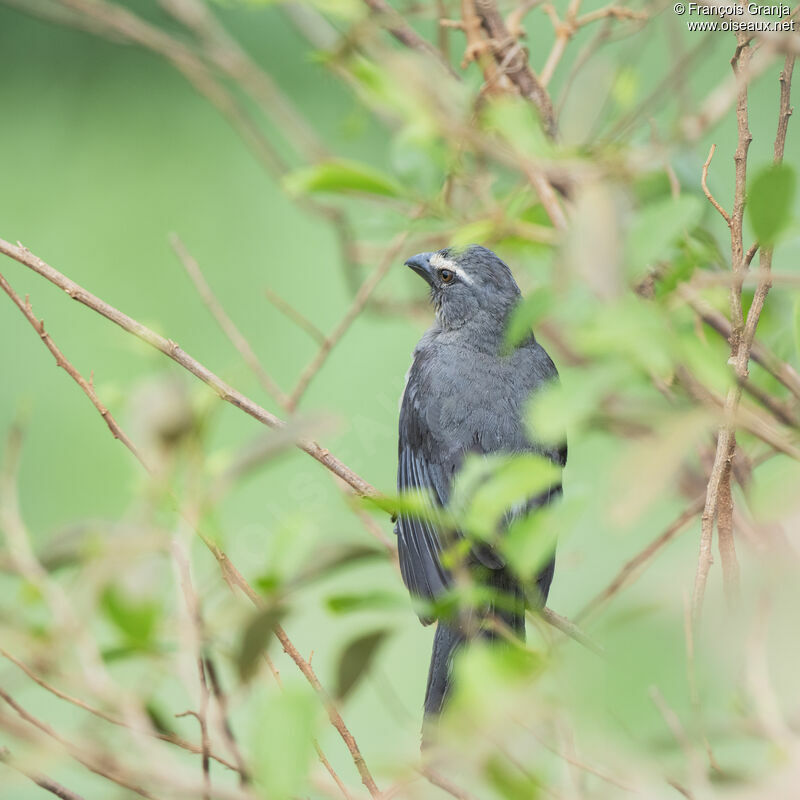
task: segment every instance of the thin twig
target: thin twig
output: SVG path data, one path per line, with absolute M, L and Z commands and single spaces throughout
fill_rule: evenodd
M 560 615 L 545 606 L 540 612 L 541 617 L 549 624 L 576 641 L 599 656 L 604 656 L 605 652 L 603 648 L 582 631 L 577 625 L 565 617 Z
M 228 707 L 228 698 L 222 687 L 215 664 L 210 655 L 206 654 L 204 658 L 205 671 L 218 707 L 222 732 L 229 750 L 235 761 L 240 775 L 240 781 L 243 786 L 249 781 L 249 772 L 230 723 Z
M 299 402 L 313 379 L 323 366 L 332 350 L 345 334 L 363 310 L 374 291 L 393 265 L 394 261 L 411 232 L 405 231 L 397 235 L 387 249 L 382 261 L 362 284 L 348 309 L 341 320 L 330 335 L 325 338 L 315 356 L 302 372 L 286 403 L 287 410 L 291 411 L 295 410 Z M 420 214 L 419 209 L 414 216 Z
M 214 317 L 224 333 L 240 354 L 267 393 L 283 407 L 287 405 L 287 397 L 263 366 L 253 350 L 249 342 L 229 316 L 209 285 L 202 272 L 196 259 L 191 255 L 183 242 L 177 234 L 171 234 L 170 244 L 193 283 L 203 302 Z
M 557 135 L 557 124 L 551 99 L 546 89 L 530 67 L 525 51 L 511 35 L 500 13 L 494 0 L 474 0 L 474 7 L 488 35 L 492 48 L 492 52 L 498 64 L 503 64 L 502 70 L 514 84 L 522 96 L 531 102 L 537 109 L 541 117 L 543 128 L 549 138 L 555 139 Z
M 800 400 L 800 374 L 788 363 L 780 359 L 763 344 L 754 340 L 751 352 L 751 358 L 788 389 Z M 678 293 L 695 311 L 702 319 L 706 323 L 727 341 L 731 334 L 731 328 L 730 321 L 720 312 L 700 297 L 690 285 L 684 283 L 678 287 Z
M 325 341 L 326 336 L 315 324 L 270 288 L 268 286 L 265 290 L 266 297 L 273 306 L 296 324 L 320 344 Z
M 91 714 L 112 724 L 122 727 L 129 727 L 127 723 L 122 719 L 100 709 L 94 707 L 82 700 L 62 691 L 46 681 L 23 662 L 5 650 L 0 647 L 0 655 L 14 664 L 20 669 L 32 680 L 41 687 L 55 696 Z M 154 730 L 150 733 L 156 738 L 195 754 L 201 754 L 203 748 L 173 734 Z M 212 752 L 211 757 L 227 768 L 233 770 L 237 769 L 236 765 Z
M 238 408 L 268 427 L 278 429 L 286 426 L 283 421 L 232 387 L 182 349 L 177 343 L 158 334 L 94 295 L 43 261 L 21 245 L 15 246 L 0 238 L 0 252 L 28 267 L 63 290 L 73 299 L 97 312 L 112 322 L 163 353 L 190 372 L 213 389 L 221 399 Z M 346 482 L 361 496 L 374 497 L 378 495 L 377 490 L 316 442 L 302 439 L 297 442 L 298 447 Z
M 75 744 L 58 734 L 51 726 L 34 716 L 23 707 L 7 692 L 0 687 L 0 698 L 16 712 L 20 718 L 63 746 L 72 757 L 91 771 L 149 800 L 155 800 L 154 796 L 148 791 L 118 771 L 114 766 L 113 762 L 108 754 L 103 754 L 102 761 L 98 758 L 89 758 L 78 749 Z
M 707 158 L 703 166 L 701 181 L 702 188 L 707 198 L 718 212 L 720 213 L 728 226 L 731 226 L 731 217 L 714 197 L 708 187 L 707 182 L 708 170 L 716 148 L 716 144 L 712 144 Z
M 43 321 L 36 318 L 27 299 L 23 302 L 6 280 L 4 276 L 0 273 L 0 286 L 19 309 L 37 332 L 42 341 L 53 356 L 58 366 L 64 369 L 81 388 L 104 419 L 113 437 L 121 441 L 131 452 L 145 469 L 150 470 L 143 457 L 127 436 L 122 430 L 108 410 L 100 400 L 92 385 L 88 382 L 82 376 L 63 355 L 50 336 L 45 330 Z
M 415 31 L 386 0 L 364 0 L 365 4 L 373 11 L 383 27 L 399 42 L 410 49 L 430 56 L 452 76 L 460 80 L 458 75 L 439 50 Z
M 742 309 L 742 277 L 746 269 L 742 226 L 746 192 L 746 171 L 747 153 L 751 139 L 748 122 L 747 85 L 746 81 L 741 85 L 737 101 L 738 144 L 735 156 L 736 180 L 733 213 L 731 217 L 731 248 L 734 279 L 730 287 L 731 309 L 731 357 L 737 381 L 728 392 L 725 408 L 725 420 L 719 432 L 716 454 L 707 490 L 693 600 L 693 614 L 697 620 L 701 614 L 707 579 L 713 558 L 711 551 L 714 521 L 718 518 L 720 498 L 728 499 L 731 490 L 724 485 L 730 482 L 731 463 L 736 449 L 735 416 L 741 397 L 743 384 L 749 377 L 748 366 L 759 320 L 771 284 L 772 248 L 761 247 L 759 258 L 760 275 L 752 303 L 745 322 Z M 795 57 L 787 54 L 780 78 L 780 98 L 777 130 L 774 145 L 774 163 L 779 164 L 783 158 L 791 106 L 791 81 Z M 749 66 L 751 55 L 747 41 L 742 35 L 731 63 L 737 77 Z M 727 578 L 726 593 L 730 597 L 735 589 L 739 566 L 729 562 L 727 571 L 723 575 Z M 723 551 L 729 559 L 735 559 L 735 550 L 725 544 Z M 729 525 L 726 509 L 723 524 Z
M 236 392 L 203 366 L 187 355 L 177 346 L 90 294 L 21 247 L 15 247 L 0 239 L 0 252 L 14 253 L 13 257 L 63 288 L 71 296 L 168 355 L 210 385 L 215 386 L 222 397 L 256 418 L 277 419 L 252 401 Z M 320 683 L 310 664 L 304 660 L 279 624 L 275 629 L 275 634 L 286 652 L 296 664 L 323 701 L 331 722 L 347 746 L 364 784 L 373 796 L 378 797 L 380 793 L 353 736 L 330 697 Z M 211 537 L 198 530 L 198 535 L 218 562 L 224 578 L 229 585 L 238 587 L 257 606 L 262 607 L 263 600 Z M 6 282 L 13 301 L 23 309 L 24 305 Z M 337 464 L 342 464 L 325 450 L 325 459 Z M 282 427 L 283 423 L 279 421 L 273 427 Z M 130 442 L 127 438 L 117 437 L 124 442 Z M 78 381 L 82 387 L 87 383 Z
M 21 774 L 28 778 L 39 786 L 62 800 L 85 800 L 82 796 L 72 791 L 41 773 L 32 771 L 23 766 L 16 760 L 11 755 L 10 751 L 4 747 L 0 747 L 0 761 Z
M 630 577 L 642 567 L 658 552 L 678 534 L 681 530 L 699 514 L 703 507 L 704 495 L 698 497 L 655 539 L 642 550 L 626 562 L 606 588 L 589 601 L 579 613 L 575 615 L 575 620 L 579 622 L 589 615 L 619 592 L 622 587 L 626 585 Z

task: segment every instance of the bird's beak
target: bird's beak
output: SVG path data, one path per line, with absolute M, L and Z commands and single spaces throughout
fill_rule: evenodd
M 434 270 L 430 262 L 431 257 L 435 254 L 432 252 L 424 252 L 416 255 L 410 258 L 405 262 L 405 266 L 409 267 L 426 280 L 429 285 L 434 286 Z

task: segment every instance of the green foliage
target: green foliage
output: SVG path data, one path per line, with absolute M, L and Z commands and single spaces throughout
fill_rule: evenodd
M 327 606 L 333 614 L 346 614 L 358 611 L 390 610 L 408 606 L 405 599 L 396 593 L 387 591 L 377 590 L 363 593 L 345 593 L 329 596 L 326 601 Z
M 389 633 L 386 629 L 382 629 L 361 636 L 349 643 L 340 656 L 338 668 L 336 688 L 336 696 L 341 699 L 346 698 L 356 687 L 370 667 L 377 655 L 378 651 L 385 641 Z
M 536 325 L 551 310 L 555 298 L 551 290 L 547 287 L 540 287 L 528 293 L 516 307 L 510 318 L 506 334 L 506 347 L 511 351 L 529 336 Z
M 242 637 L 237 659 L 237 665 L 240 678 L 245 681 L 250 679 L 255 673 L 259 660 L 266 652 L 274 637 L 274 629 L 286 613 L 285 605 L 273 604 L 256 612 L 251 618 L 244 630 Z
M 667 198 L 647 205 L 637 213 L 632 224 L 628 239 L 627 260 L 631 277 L 640 278 L 646 270 L 661 262 L 670 262 L 672 255 L 672 247 L 678 239 L 687 233 L 698 224 L 702 215 L 703 205 L 697 195 L 683 194 L 676 198 Z
M 356 193 L 389 197 L 400 197 L 403 193 L 402 187 L 390 177 L 367 165 L 355 162 L 338 160 L 323 162 L 316 166 L 297 170 L 285 179 L 286 188 L 292 193 L 303 194 L 329 193 L 336 194 Z
M 289 690 L 271 693 L 268 703 L 261 703 L 255 718 L 257 722 L 250 738 L 251 744 L 250 762 L 253 766 L 255 782 L 263 797 L 273 800 L 284 800 L 304 794 L 307 790 L 309 768 L 314 754 L 314 737 L 319 708 L 317 699 L 307 691 Z
M 147 650 L 151 648 L 160 613 L 159 605 L 147 600 L 133 599 L 115 586 L 108 586 L 102 595 L 102 608 L 108 618 L 123 635 L 126 643 L 133 650 Z

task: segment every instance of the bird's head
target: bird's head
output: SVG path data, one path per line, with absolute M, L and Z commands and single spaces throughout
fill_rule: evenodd
M 405 264 L 426 280 L 431 290 L 431 299 L 436 309 L 438 322 L 445 329 L 457 329 L 472 321 L 492 325 L 502 332 L 509 310 L 518 302 L 520 291 L 508 266 L 490 250 L 473 244 L 465 249 L 446 248 L 437 252 L 420 253 L 407 260 Z

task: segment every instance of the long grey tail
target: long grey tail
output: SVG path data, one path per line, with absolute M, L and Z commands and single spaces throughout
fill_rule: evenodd
M 436 628 L 426 690 L 424 708 L 426 719 L 440 713 L 450 692 L 452 677 L 452 669 L 453 659 L 456 653 L 466 642 L 466 636 L 456 626 L 440 621 Z
M 423 747 L 431 740 L 432 725 L 445 706 L 452 688 L 452 670 L 454 657 L 467 642 L 468 635 L 457 619 L 438 622 L 435 634 L 425 697 L 425 723 L 423 727 Z M 497 596 L 491 607 L 486 610 L 485 614 L 493 616 L 503 623 L 521 639 L 525 640 L 525 596 L 519 584 L 503 569 L 492 572 L 491 580 Z M 476 634 L 481 637 L 494 640 L 498 639 L 498 634 L 493 629 L 483 629 Z

